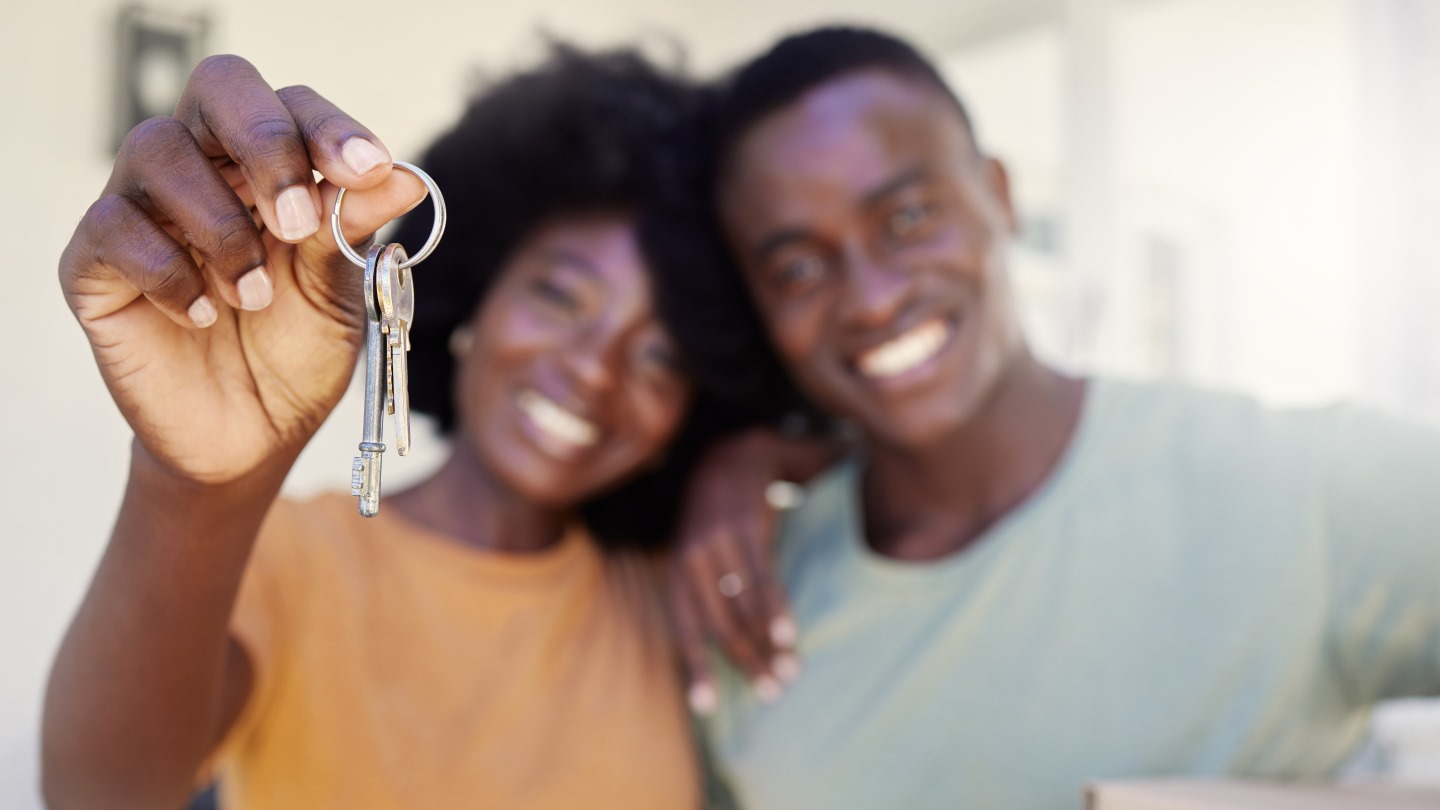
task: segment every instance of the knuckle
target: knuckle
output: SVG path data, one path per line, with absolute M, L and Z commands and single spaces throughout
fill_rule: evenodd
M 758 593 L 757 589 L 751 588 L 736 598 L 738 612 L 741 614 L 747 639 L 753 637 L 758 638 L 762 636 L 757 629 L 764 621 L 765 617 L 764 604 Z
M 147 295 L 162 299 L 176 298 L 192 285 L 192 276 L 188 263 L 180 252 L 169 246 L 153 246 L 147 265 L 150 269 L 145 272 L 139 289 Z
M 136 208 L 127 197 L 117 193 L 106 193 L 94 201 L 87 210 L 82 220 L 82 224 L 98 233 L 103 233 L 114 227 L 117 221 L 130 217 Z
M 284 105 L 290 108 L 307 108 L 317 103 L 322 98 L 317 92 L 307 85 L 292 85 L 277 90 L 276 95 Z
M 218 79 L 224 79 L 243 72 L 253 72 L 254 68 L 248 61 L 241 57 L 233 54 L 215 54 L 207 57 L 200 62 L 192 72 L 192 81 L 207 82 Z
M 244 141 L 249 147 L 252 157 L 267 161 L 293 161 L 306 155 L 305 146 L 292 121 L 278 116 L 259 116 L 246 123 L 241 134 Z
M 766 520 L 763 515 L 770 507 L 763 501 L 740 521 L 744 533 L 750 538 L 754 538 L 756 543 L 760 543 L 762 538 L 768 535 Z
M 91 258 L 99 264 L 111 264 L 113 255 L 137 238 L 142 229 L 146 214 L 128 198 L 118 194 L 106 194 L 92 204 L 84 219 L 91 224 Z
M 168 165 L 191 140 L 188 128 L 174 117 L 159 116 L 142 121 L 128 132 L 123 142 L 121 151 L 123 155 L 146 164 L 153 162 Z
M 285 101 L 293 99 L 309 98 L 318 95 L 310 86 L 301 84 L 285 86 L 276 91 L 278 96 Z
M 738 628 L 734 617 L 728 609 L 723 606 L 718 610 L 708 614 L 708 624 L 714 633 L 725 638 L 728 643 L 733 643 L 739 636 Z
M 699 627 L 691 623 L 677 625 L 675 633 L 683 652 L 687 658 L 698 657 L 703 654 L 704 637 Z
M 735 661 L 752 671 L 760 668 L 759 656 L 752 650 L 748 644 L 741 642 L 738 638 L 726 637 L 726 644 L 727 654 Z
M 207 241 L 205 252 L 208 259 L 223 260 L 232 260 L 263 261 L 263 250 L 258 239 L 258 229 L 247 211 L 231 211 L 222 215 L 213 222 L 210 229 L 211 236 Z
M 731 544 L 740 542 L 742 536 L 735 520 L 731 519 L 716 523 L 711 532 L 714 537 L 715 542 L 722 542 Z
M 693 575 L 698 573 L 697 569 L 708 561 L 708 550 L 702 542 L 685 547 L 679 554 L 681 566 Z
M 317 111 L 307 117 L 304 123 L 304 133 L 308 140 L 314 141 L 330 132 L 351 128 L 350 118 L 335 108 Z

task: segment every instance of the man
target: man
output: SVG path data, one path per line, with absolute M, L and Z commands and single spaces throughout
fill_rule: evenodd
M 1088 779 L 1158 774 L 1237 775 L 1286 779 L 1332 775 L 1361 740 L 1374 701 L 1440 689 L 1440 433 L 1344 409 L 1274 414 L 1244 399 L 1177 387 L 1069 377 L 1037 361 L 1025 344 L 1005 264 L 1016 222 L 1003 165 L 983 152 L 963 106 L 928 62 L 905 43 L 871 30 L 823 29 L 789 37 L 736 73 L 719 102 L 716 208 L 773 345 L 805 395 L 860 428 L 860 451 L 819 480 L 781 528 L 777 559 L 797 621 L 804 672 L 777 701 L 775 679 L 718 666 L 718 707 L 706 726 L 713 754 L 739 805 L 756 808 L 1072 807 Z M 752 592 L 737 575 L 719 585 L 739 613 Z

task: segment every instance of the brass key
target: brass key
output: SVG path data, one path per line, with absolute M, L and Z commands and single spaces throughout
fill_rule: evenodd
M 401 267 L 407 258 L 402 246 L 393 243 L 382 252 L 376 273 L 377 297 L 381 319 L 381 329 L 386 334 L 389 357 L 387 380 L 388 386 L 387 411 L 394 416 L 395 442 L 397 452 L 402 456 L 408 454 L 410 442 L 408 384 L 408 369 L 409 331 L 414 312 L 413 278 L 410 269 Z

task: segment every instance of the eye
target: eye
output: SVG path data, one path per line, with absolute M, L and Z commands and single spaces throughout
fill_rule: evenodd
M 912 235 L 924 225 L 931 217 L 933 210 L 929 205 L 918 203 L 911 203 L 903 206 L 893 213 L 889 219 L 888 226 L 890 233 L 894 236 L 903 238 Z
M 563 286 L 552 279 L 547 277 L 541 277 L 534 280 L 531 285 L 531 290 L 540 298 L 550 305 L 567 312 L 576 312 L 580 307 L 580 300 Z
M 635 357 L 638 365 L 650 371 L 660 371 L 678 375 L 682 373 L 681 360 L 677 349 L 667 341 L 662 339 L 641 341 L 636 350 Z
M 777 281 L 782 288 L 795 290 L 819 279 L 824 273 L 825 267 L 824 262 L 817 254 L 804 254 L 788 259 L 781 264 L 777 272 Z

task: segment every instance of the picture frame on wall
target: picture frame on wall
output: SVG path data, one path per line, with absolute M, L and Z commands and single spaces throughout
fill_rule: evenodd
M 150 118 L 172 114 L 186 83 L 189 73 L 205 54 L 205 46 L 210 27 L 210 17 L 202 12 L 188 13 L 132 5 L 121 8 L 116 18 L 115 117 L 110 146 L 117 150 L 132 127 Z

